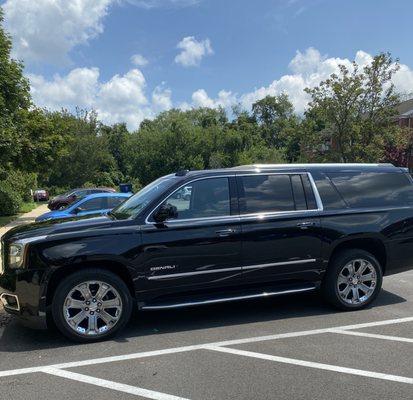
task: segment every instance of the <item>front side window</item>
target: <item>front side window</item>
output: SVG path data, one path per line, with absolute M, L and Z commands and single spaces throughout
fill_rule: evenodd
M 243 193 L 241 204 L 241 213 L 244 214 L 271 212 L 290 211 L 295 210 L 295 204 L 289 175 L 285 174 L 277 174 L 273 175 L 259 175 L 243 176 L 240 178 L 241 186 L 241 190 Z
M 223 216 L 230 216 L 230 200 L 229 183 L 228 178 L 212 178 L 195 181 L 182 188 L 174 192 L 163 204 L 169 204 L 176 207 L 177 211 L 177 219 L 186 219 L 203 218 Z

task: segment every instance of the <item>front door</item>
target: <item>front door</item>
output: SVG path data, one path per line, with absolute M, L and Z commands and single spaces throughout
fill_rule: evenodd
M 241 280 L 241 264 L 240 260 L 241 246 L 240 238 L 241 234 L 239 218 L 236 199 L 236 185 L 235 178 L 226 176 L 200 179 L 187 183 L 172 194 L 162 204 L 169 203 L 177 208 L 177 217 L 160 224 L 156 224 L 150 215 L 147 223 L 142 230 L 143 257 L 140 261 L 145 277 L 146 282 L 144 290 L 151 292 L 151 297 L 158 292 L 163 295 L 178 292 L 229 286 L 233 285 Z
M 322 242 L 319 234 L 320 226 L 318 206 L 313 193 L 310 180 L 308 174 L 254 174 L 239 176 L 237 179 L 240 196 L 240 214 L 242 225 L 242 258 L 245 283 L 268 283 L 283 280 L 316 280 L 320 273 L 321 251 Z

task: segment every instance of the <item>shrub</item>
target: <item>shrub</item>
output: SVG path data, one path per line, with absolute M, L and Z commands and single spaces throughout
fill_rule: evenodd
M 9 215 L 13 215 L 19 212 L 22 202 L 22 198 L 8 183 L 3 181 L 4 182 L 0 182 L 0 216 Z
M 23 172 L 19 170 L 9 170 L 6 174 L 5 180 L 5 184 L 14 189 L 15 192 L 20 196 L 23 201 L 28 202 L 32 200 L 31 190 L 35 190 L 37 187 L 37 173 L 31 173 Z

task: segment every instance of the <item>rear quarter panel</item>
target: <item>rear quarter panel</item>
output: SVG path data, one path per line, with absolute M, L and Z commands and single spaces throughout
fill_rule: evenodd
M 413 267 L 413 209 L 410 207 L 401 207 L 399 208 L 375 209 L 351 209 L 336 211 L 324 211 L 321 220 L 322 231 L 324 236 L 323 241 L 323 258 L 326 267 L 332 254 L 337 247 L 346 242 L 357 239 L 378 239 L 384 244 L 386 252 L 386 266 L 385 271 L 387 275 L 409 269 Z

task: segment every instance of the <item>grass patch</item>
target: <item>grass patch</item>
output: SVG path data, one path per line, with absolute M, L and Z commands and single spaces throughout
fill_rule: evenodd
M 1 227 L 8 224 L 8 223 L 12 221 L 18 217 L 18 215 L 14 215 L 12 216 L 0 216 L 0 227 Z
M 23 202 L 19 210 L 19 213 L 25 213 L 29 212 L 35 208 L 39 205 L 40 205 L 40 203 L 28 202 Z
M 43 203 L 27 202 L 23 202 L 19 210 L 19 213 L 14 215 L 8 216 L 0 216 L 0 227 L 6 225 L 14 220 L 23 214 L 31 211 Z

